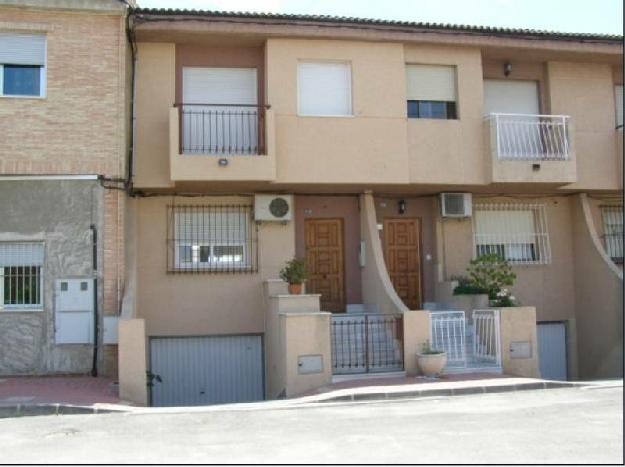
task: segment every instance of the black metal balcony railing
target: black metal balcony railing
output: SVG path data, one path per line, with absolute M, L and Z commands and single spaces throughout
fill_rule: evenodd
M 242 155 L 256 155 L 265 154 L 264 128 L 265 124 L 265 111 L 269 106 L 255 105 L 227 104 L 207 104 L 183 103 L 176 105 L 179 112 L 180 135 L 179 142 L 180 146 L 179 150 L 180 154 Z

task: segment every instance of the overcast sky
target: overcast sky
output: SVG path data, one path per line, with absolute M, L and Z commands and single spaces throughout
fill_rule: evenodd
M 230 11 L 239 11 L 347 16 L 367 18 L 508 27 L 515 27 L 566 32 L 587 32 L 623 35 L 623 0 L 138 0 L 140 7 L 167 8 L 179 8 Z

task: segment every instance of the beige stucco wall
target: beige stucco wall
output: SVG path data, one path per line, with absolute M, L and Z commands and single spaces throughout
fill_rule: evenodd
M 266 398 L 271 399 L 295 396 L 329 384 L 332 377 L 330 334 L 330 313 L 320 311 L 320 295 L 293 295 L 283 294 L 286 284 L 275 281 L 265 281 L 265 319 L 266 325 L 265 338 Z M 320 356 L 323 370 L 316 373 L 300 374 L 299 360 L 300 356 Z
M 615 125 L 614 87 L 612 66 L 606 64 L 562 62 L 547 62 L 547 68 L 550 93 L 550 105 L 551 113 L 571 116 L 575 131 L 574 135 L 576 152 L 578 181 L 566 188 L 587 189 L 617 189 L 619 184 L 617 169 L 614 129 Z
M 403 313 L 403 333 L 404 355 L 404 368 L 408 376 L 413 376 L 418 375 L 419 371 L 416 357 L 417 353 L 422 351 L 423 344 L 430 339 L 430 312 L 422 310 L 412 310 Z
M 536 325 L 536 311 L 534 307 L 515 307 L 511 308 L 503 308 L 499 309 L 500 321 L 501 351 L 502 365 L 503 373 L 507 375 L 536 378 L 540 377 L 538 349 Z M 529 343 L 531 351 L 529 357 L 525 358 L 514 358 L 514 352 L 510 352 L 512 343 Z
M 135 171 L 134 182 L 135 188 L 152 187 L 166 187 L 171 186 L 169 170 L 169 112 L 175 101 L 175 43 L 137 43 L 137 52 L 135 109 L 136 119 L 135 148 Z
M 377 222 L 373 195 L 369 192 L 360 196 L 361 236 L 364 246 L 365 263 L 361 270 L 362 294 L 363 303 L 367 305 L 374 305 L 381 313 L 402 313 L 408 311 L 406 306 L 396 292 L 392 284 L 385 265 L 381 243 L 377 227 Z
M 276 114 L 277 182 L 314 183 L 326 183 L 349 182 L 406 183 L 408 179 L 405 169 L 407 164 L 404 59 L 402 44 L 364 42 L 270 39 L 266 43 L 267 102 Z M 351 63 L 353 117 L 298 117 L 297 100 L 297 62 L 306 61 L 342 61 Z
M 413 46 L 405 45 L 404 50 L 405 62 L 411 64 L 424 64 L 451 65 L 456 67 L 457 91 L 457 108 L 458 120 L 407 119 L 408 132 L 409 174 L 411 183 L 480 184 L 486 183 L 487 177 L 485 152 L 482 134 L 483 110 L 483 87 L 481 55 L 478 48 L 438 46 Z M 406 115 L 405 94 L 403 115 Z
M 574 241 L 575 261 L 574 275 L 578 340 L 579 368 L 580 378 L 585 379 L 623 376 L 623 275 L 622 270 L 616 267 L 605 254 L 597 233 L 590 204 L 584 194 L 574 199 L 571 205 L 571 213 L 574 223 L 572 228 Z
M 145 323 L 143 319 L 120 319 L 118 332 L 119 344 L 119 395 L 121 400 L 144 406 L 148 404 L 148 392 L 146 376 L 147 366 L 147 350 L 145 330 Z
M 252 204 L 252 197 L 197 197 L 189 198 L 155 197 L 137 199 L 137 316 L 146 320 L 146 334 L 151 336 L 200 335 L 252 333 L 263 333 L 264 329 L 262 284 L 264 279 L 277 278 L 279 271 L 287 260 L 292 258 L 295 252 L 293 223 L 263 223 L 258 226 L 258 273 L 167 273 L 167 205 L 172 203 L 190 205 L 225 204 Z

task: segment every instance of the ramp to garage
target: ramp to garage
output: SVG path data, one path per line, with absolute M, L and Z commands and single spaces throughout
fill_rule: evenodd
M 157 337 L 150 338 L 151 373 L 160 377 L 160 381 L 153 380 L 151 401 L 153 406 L 196 406 L 240 402 L 250 402 L 264 399 L 263 349 L 262 335 L 235 335 L 233 336 Z

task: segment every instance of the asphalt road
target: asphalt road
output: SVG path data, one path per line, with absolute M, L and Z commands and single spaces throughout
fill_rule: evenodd
M 333 404 L 283 408 L 261 403 L 252 408 L 231 406 L 191 413 L 125 414 L 48 416 L 0 419 L 0 463 L 356 463 L 623 463 L 623 395 L 622 386 L 591 389 L 570 388 L 383 402 Z

